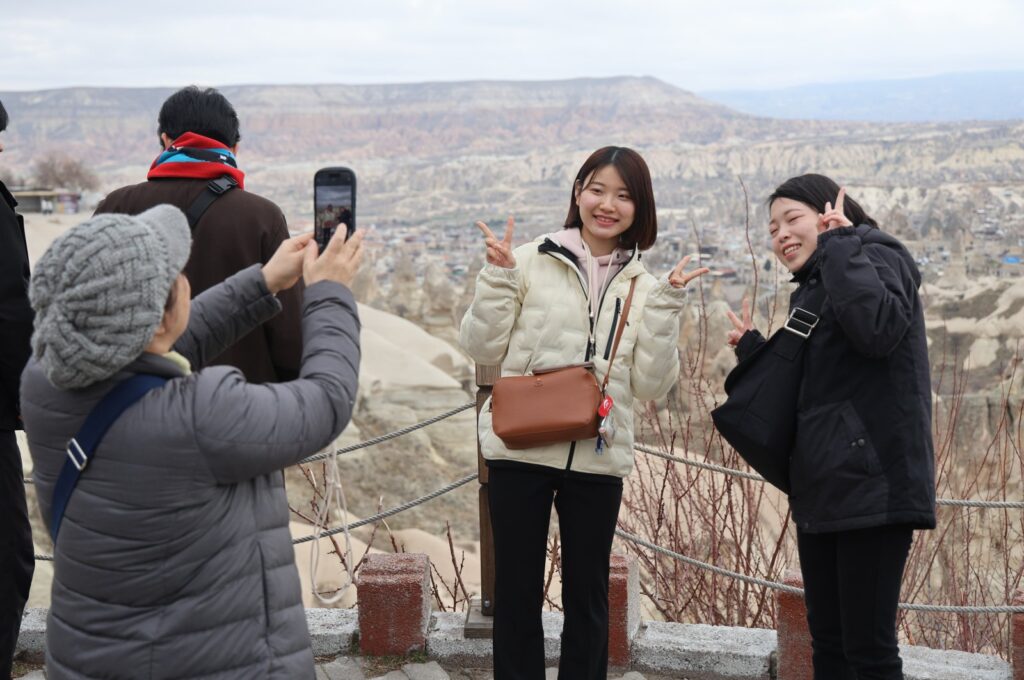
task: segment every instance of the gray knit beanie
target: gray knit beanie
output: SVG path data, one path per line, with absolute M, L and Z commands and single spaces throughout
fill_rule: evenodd
M 53 384 L 62 389 L 82 388 L 111 376 L 137 358 L 152 339 L 163 317 L 164 309 L 171 287 L 188 260 L 191 244 L 190 228 L 182 211 L 170 205 L 160 205 L 138 215 L 102 214 L 74 227 L 55 240 L 36 263 L 30 285 L 30 300 L 36 315 L 32 344 L 34 355 Z

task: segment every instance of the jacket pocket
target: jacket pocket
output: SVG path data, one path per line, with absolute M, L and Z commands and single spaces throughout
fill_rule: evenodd
M 812 408 L 798 414 L 796 444 L 791 463 L 791 475 L 794 494 L 823 482 L 830 487 L 882 474 L 882 468 L 878 456 L 863 422 L 850 401 L 843 401 Z
M 259 563 L 262 603 L 262 612 L 265 635 L 269 648 L 270 620 L 270 610 L 269 595 L 267 581 L 267 570 L 266 559 L 263 553 L 262 545 L 257 540 L 256 544 Z

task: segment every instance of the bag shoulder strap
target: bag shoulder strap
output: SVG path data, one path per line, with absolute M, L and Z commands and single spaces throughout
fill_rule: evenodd
M 55 543 L 67 504 L 80 476 L 94 454 L 97 447 L 109 429 L 122 413 L 153 389 L 164 385 L 168 378 L 149 374 L 136 374 L 120 383 L 110 390 L 90 412 L 76 435 L 68 443 L 66 450 L 67 456 L 54 488 L 52 501 L 50 531 L 52 539 Z
M 208 182 L 207 186 L 193 202 L 185 212 L 191 231 L 194 231 L 200 219 L 213 202 L 232 189 L 238 186 L 238 182 L 232 177 L 227 174 Z
M 804 306 L 791 308 L 790 313 L 783 325 L 772 337 L 775 353 L 789 360 L 795 359 L 817 325 L 827 296 L 824 286 L 820 281 L 817 285 L 813 286 L 803 302 Z
M 617 351 L 624 329 L 632 301 L 636 285 L 637 277 L 634 277 L 631 281 L 629 291 L 624 304 L 614 338 L 612 349 L 608 366 L 601 390 L 602 394 L 605 394 L 610 377 Z

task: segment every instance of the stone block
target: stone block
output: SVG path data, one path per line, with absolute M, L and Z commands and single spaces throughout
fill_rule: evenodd
M 456 665 L 465 668 L 476 668 L 481 669 L 493 667 L 492 651 L 493 645 L 490 639 L 466 638 L 464 634 L 465 614 L 456 612 L 435 612 L 432 616 L 432 622 L 427 642 L 427 655 L 446 665 Z M 563 621 L 562 614 L 558 612 L 542 612 L 542 618 L 546 664 L 557 664 L 560 651 L 560 639 Z
M 612 555 L 610 563 L 609 588 L 609 666 L 613 668 L 629 668 L 631 664 L 631 647 L 641 624 L 640 608 L 639 575 L 636 559 L 632 556 Z
M 998 657 L 952 650 L 939 650 L 918 646 L 901 646 L 900 652 L 903 663 L 903 672 L 905 680 L 1009 680 L 1013 677 L 1010 665 Z
M 24 611 L 19 634 L 15 650 L 15 658 L 31 663 L 43 663 L 45 658 L 46 624 L 49 609 L 41 608 L 31 608 Z
M 353 642 L 358 632 L 358 615 L 356 610 L 323 608 L 325 609 L 306 609 L 307 626 L 310 632 L 312 651 L 316 657 L 327 657 L 348 654 L 352 647 Z
M 427 631 L 430 620 L 430 599 L 429 560 L 426 555 L 418 554 L 371 554 L 360 570 L 358 581 L 358 612 L 360 648 L 364 654 L 375 656 L 402 655 L 425 648 Z
M 787 680 L 813 680 L 811 636 L 808 628 L 806 606 L 803 596 L 776 590 L 775 594 L 777 622 L 778 646 L 777 650 L 778 668 L 778 677 Z M 802 576 L 798 570 L 789 569 L 784 575 L 783 584 L 803 588 Z
M 662 622 L 648 622 L 641 629 L 633 645 L 633 668 L 640 671 L 687 678 L 691 680 L 770 680 L 770 657 L 776 646 L 776 632 L 771 630 Z
M 1024 680 L 1024 613 L 1016 613 L 1011 615 L 1011 639 L 1010 660 L 1013 671 L 1013 676 L 1014 680 Z M 1020 606 L 1024 605 L 1024 591 L 1018 590 L 1014 595 L 1012 604 L 1015 606 Z

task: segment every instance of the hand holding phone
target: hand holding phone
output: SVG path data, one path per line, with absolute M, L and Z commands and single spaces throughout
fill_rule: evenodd
M 338 230 L 345 229 L 344 239 L 347 240 L 356 230 L 356 175 L 351 169 L 343 167 L 327 167 L 317 171 L 314 176 L 314 236 L 320 253 L 323 253 L 326 247 Z
M 349 240 L 333 239 L 322 254 L 318 255 L 312 244 L 308 244 L 303 255 L 303 278 L 307 288 L 322 280 L 336 281 L 350 288 L 358 272 L 362 257 L 362 244 L 365 230 L 358 230 Z

